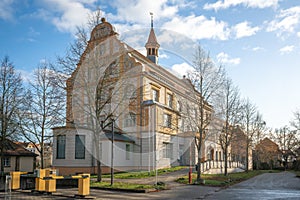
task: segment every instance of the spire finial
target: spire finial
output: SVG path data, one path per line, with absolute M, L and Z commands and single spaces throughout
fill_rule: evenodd
M 150 12 L 151 20 L 151 28 L 153 28 L 153 14 L 154 13 Z

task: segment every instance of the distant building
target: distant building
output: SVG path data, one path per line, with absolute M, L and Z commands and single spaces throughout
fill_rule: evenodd
M 40 168 L 41 162 L 40 147 L 41 149 L 40 144 L 34 144 L 30 142 L 16 142 L 21 145 L 26 149 L 38 155 L 36 158 L 36 161 L 35 166 L 38 168 Z M 44 168 L 48 168 L 52 167 L 52 143 L 46 142 L 48 143 L 44 143 Z
M 257 144 L 254 151 L 254 161 L 257 169 L 271 169 L 282 166 L 281 165 L 282 159 L 282 153 L 280 150 L 278 145 L 270 139 L 266 137 Z
M 35 168 L 35 162 L 37 155 L 37 154 L 26 149 L 21 145 L 10 140 L 6 139 L 4 142 L 4 145 L 0 147 L 3 151 L 3 158 L 4 168 L 4 172 L 19 171 L 29 172 L 33 172 Z
M 246 153 L 247 145 L 247 138 L 245 134 L 241 128 L 239 127 L 238 127 L 234 129 L 233 135 L 231 141 L 230 150 L 231 148 L 231 160 L 234 161 L 240 162 L 246 166 L 246 162 L 247 152 Z M 252 149 L 252 146 L 250 146 L 248 150 L 248 169 L 251 170 L 253 169 Z

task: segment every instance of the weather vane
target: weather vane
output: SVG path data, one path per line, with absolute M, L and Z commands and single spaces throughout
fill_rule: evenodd
M 151 28 L 153 28 L 153 14 L 154 13 L 150 12 L 151 20 Z

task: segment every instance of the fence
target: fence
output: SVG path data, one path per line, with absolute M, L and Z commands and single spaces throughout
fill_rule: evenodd
M 223 169 L 225 166 L 225 161 L 208 160 L 207 161 L 200 163 L 200 168 L 201 172 L 203 172 L 207 171 L 211 169 Z M 227 167 L 230 168 L 238 168 L 245 169 L 245 165 L 242 163 L 238 161 L 227 161 Z

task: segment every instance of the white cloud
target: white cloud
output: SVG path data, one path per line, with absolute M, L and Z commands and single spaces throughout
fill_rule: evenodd
M 246 37 L 256 34 L 256 32 L 260 30 L 260 28 L 256 26 L 257 27 L 251 27 L 249 26 L 249 22 L 245 21 L 245 22 L 240 23 L 236 25 L 232 28 L 235 33 L 235 37 L 238 38 Z
M 254 47 L 253 46 L 252 51 L 260 51 L 264 50 L 264 48 L 257 46 L 258 47 Z
M 20 69 L 17 69 L 17 72 L 20 73 L 21 77 L 24 82 L 29 82 L 29 81 L 34 79 L 33 71 L 28 71 Z
M 281 55 L 286 54 L 288 54 L 294 50 L 295 46 L 293 45 L 289 45 L 287 46 L 286 46 L 282 48 L 279 50 L 281 54 Z
M 174 17 L 171 21 L 167 22 L 163 25 L 163 28 L 169 29 L 175 31 L 176 31 L 189 37 L 193 39 L 215 39 L 224 40 L 228 39 L 230 32 L 227 23 L 222 21 L 218 21 L 214 18 L 207 19 L 205 16 L 201 16 L 189 15 L 191 16 L 183 17 L 177 17 L 179 16 Z
M 229 58 L 231 57 L 227 54 L 223 52 L 222 52 L 217 55 L 217 59 L 218 63 L 224 64 L 228 64 L 237 65 L 240 63 L 240 58 Z
M 172 71 L 173 71 L 182 77 L 183 75 L 187 75 L 188 73 L 189 72 L 193 70 L 194 68 L 192 66 L 185 62 L 184 62 L 180 64 L 174 64 L 172 67 Z
M 288 32 L 293 33 L 297 25 L 299 25 L 300 19 L 300 6 L 295 6 L 297 7 L 292 7 L 288 9 L 284 10 L 281 10 L 280 12 L 273 21 L 269 22 L 267 29 L 267 31 L 271 32 L 272 31 L 278 31 L 278 35 L 280 35 L 284 32 Z
M 211 4 L 207 3 L 204 5 L 204 9 L 209 10 L 213 9 L 216 11 L 222 9 L 226 9 L 230 7 L 241 5 L 252 8 L 259 8 L 276 7 L 278 6 L 278 0 L 219 0 L 216 2 Z
M 113 7 L 117 10 L 117 14 L 114 16 L 115 20 L 119 20 L 126 21 L 133 23 L 139 23 L 144 24 L 148 22 L 149 22 L 150 25 L 150 17 L 149 12 L 150 12 L 154 13 L 154 17 L 156 21 L 163 17 L 167 18 L 171 18 L 178 12 L 179 6 L 176 1 L 172 3 L 166 0 L 155 1 L 155 3 L 152 2 L 154 1 L 144 0 L 117 0 L 112 3 Z
M 159 57 L 160 58 L 166 59 L 170 58 L 167 54 L 163 53 L 164 54 L 160 54 Z
M 13 6 L 14 0 L 1 0 L 0 3 L 0 19 L 3 18 L 1 19 L 8 20 L 12 20 L 13 18 Z
M 298 32 L 297 35 L 300 39 L 300 32 Z
M 63 0 L 65 1 L 57 0 L 44 0 L 45 6 L 47 6 L 47 9 L 41 9 L 38 13 L 46 20 L 51 20 L 51 21 L 58 29 L 58 30 L 66 32 L 73 32 L 73 34 L 76 30 L 76 27 L 79 26 L 87 24 L 87 20 L 89 15 L 91 15 L 92 11 L 91 11 L 90 7 L 94 7 L 93 6 L 96 1 L 97 0 Z

